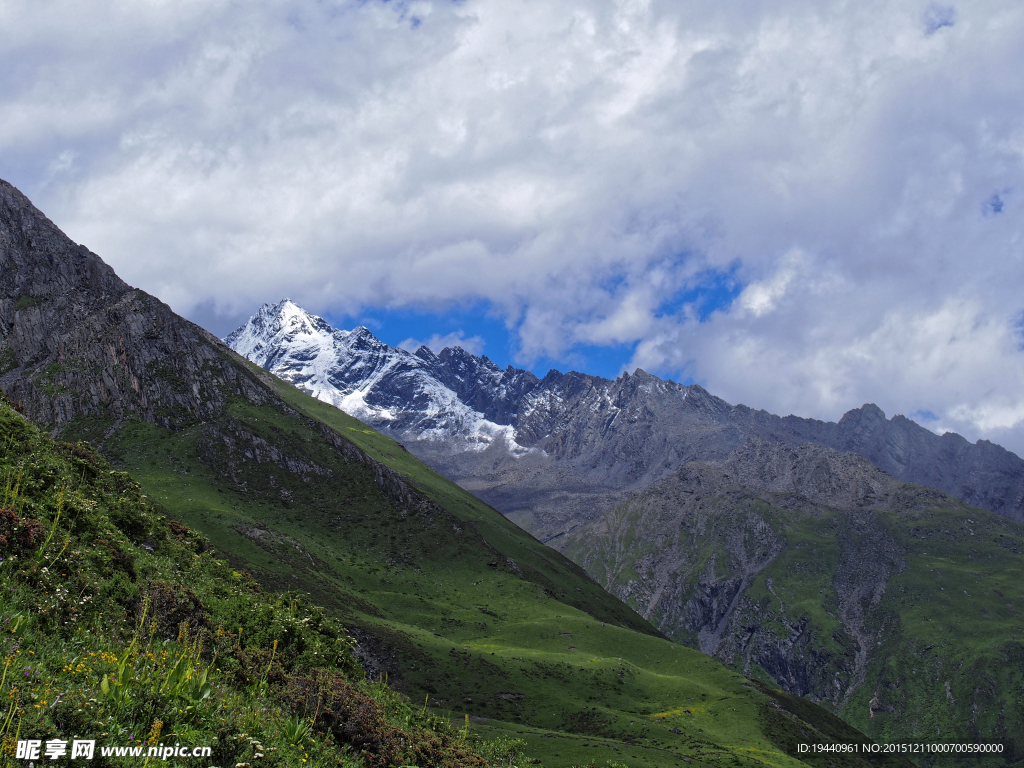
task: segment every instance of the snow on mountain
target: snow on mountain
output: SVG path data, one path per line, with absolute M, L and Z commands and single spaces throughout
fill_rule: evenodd
M 236 352 L 315 397 L 329 403 L 379 429 L 424 440 L 455 441 L 463 450 L 482 450 L 496 441 L 501 441 L 516 456 L 529 450 L 515 442 L 513 426 L 503 405 L 522 383 L 536 378 L 524 371 L 503 371 L 486 358 L 478 358 L 459 348 L 443 350 L 440 357 L 424 346 L 414 354 L 383 343 L 362 325 L 351 331 L 333 329 L 324 319 L 310 314 L 290 300 L 264 305 L 248 322 L 224 340 Z M 488 417 L 487 409 L 498 415 L 503 424 Z

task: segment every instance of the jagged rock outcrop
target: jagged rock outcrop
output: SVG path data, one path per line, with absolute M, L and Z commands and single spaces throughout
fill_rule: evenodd
M 335 330 L 321 318 L 313 316 L 287 299 L 275 305 L 265 305 L 254 317 L 224 340 L 230 347 L 253 362 L 308 393 L 394 435 L 414 435 L 420 441 L 441 441 L 450 446 L 445 450 L 480 451 L 497 440 L 511 456 L 523 451 L 512 439 L 514 423 L 509 421 L 509 403 L 537 381 L 529 372 L 500 369 L 485 358 L 477 358 L 459 349 L 445 349 L 439 357 L 423 346 L 415 354 L 383 344 L 364 326 L 351 331 Z
M 414 451 L 557 547 L 567 532 L 599 516 L 629 496 L 664 479 L 684 463 L 692 461 L 720 461 L 750 442 L 794 446 L 810 444 L 858 454 L 899 481 L 924 485 L 1018 521 L 1024 521 L 1024 460 L 987 440 L 972 444 L 955 434 L 936 435 L 900 415 L 888 421 L 877 407 L 869 404 L 849 412 L 837 423 L 774 415 L 726 403 L 697 385 L 683 386 L 640 371 L 611 381 L 575 373 L 546 375 L 522 400 L 514 439 L 521 445 L 541 451 L 542 455 L 508 459 L 497 452 L 473 455 L 417 444 L 412 433 L 402 437 Z
M 1024 462 L 1015 454 L 985 439 L 972 444 L 956 433 L 935 434 L 902 415 L 897 415 L 888 420 L 882 410 L 870 403 L 859 408 L 848 412 L 836 423 L 807 419 L 768 417 L 759 412 L 756 417 L 757 422 L 776 425 L 789 441 L 805 441 L 859 454 L 901 481 L 927 486 L 955 496 L 968 503 L 1024 522 Z
M 257 404 L 266 402 L 271 395 L 255 374 L 235 361 L 213 335 L 174 314 L 165 304 L 120 280 L 99 257 L 70 240 L 11 185 L 0 182 L 0 388 L 22 403 L 29 418 L 58 429 L 76 417 L 91 417 L 115 423 L 128 414 L 171 428 L 210 418 L 221 412 L 228 398 L 235 394 Z

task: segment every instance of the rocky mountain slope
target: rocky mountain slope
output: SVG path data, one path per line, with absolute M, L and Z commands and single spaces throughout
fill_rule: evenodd
M 1024 644 L 1024 589 L 1017 578 L 1024 549 L 1024 526 L 936 491 L 898 481 L 860 457 L 817 446 L 750 443 L 719 463 L 689 462 L 668 478 L 571 534 L 564 550 L 614 593 L 622 597 L 667 634 L 750 674 L 830 705 L 852 724 L 881 740 L 907 739 L 917 732 L 945 740 L 1002 739 L 1024 745 Z
M 901 415 L 890 420 L 873 404 L 848 412 L 838 423 L 771 414 L 729 404 L 696 385 L 686 386 L 660 379 L 640 370 L 612 381 L 580 373 L 551 371 L 540 381 L 527 371 L 498 367 L 455 347 L 436 355 L 424 346 L 414 354 L 382 344 L 366 328 L 339 332 L 287 301 L 265 307 L 226 341 L 241 354 L 313 395 L 332 403 L 406 444 L 414 453 L 491 504 L 543 540 L 560 547 L 564 534 L 611 509 L 615 504 L 671 475 L 687 461 L 720 461 L 751 439 L 792 445 L 810 443 L 859 454 L 900 480 L 926 485 L 1018 521 L 1024 521 L 1024 460 L 987 440 L 972 445 L 955 433 L 937 436 Z
M 798 740 L 858 739 L 862 736 L 820 708 L 747 680 L 695 651 L 674 644 L 565 557 L 532 539 L 491 508 L 425 466 L 397 443 L 249 363 L 154 298 L 123 283 L 96 255 L 73 243 L 11 186 L 0 181 L 0 384 L 27 416 L 64 441 L 63 451 L 87 450 L 70 441 L 89 439 L 116 468 L 128 471 L 155 509 L 204 533 L 216 550 L 270 591 L 299 590 L 345 626 L 358 641 L 362 665 L 442 715 L 473 716 L 485 736 L 520 736 L 543 764 L 554 766 L 625 760 L 632 767 L 748 763 L 753 752 L 779 765 L 799 765 L 792 748 Z M 30 480 L 35 489 L 57 480 L 30 462 L 24 473 L 5 471 L 0 484 L 8 490 Z M 257 649 L 270 664 L 275 650 L 265 645 Z M 144 549 L 150 542 L 141 534 L 130 542 Z
M 230 396 L 237 394 L 257 404 L 270 399 L 260 377 L 224 355 L 217 340 L 204 330 L 175 316 L 166 305 L 121 281 L 108 266 L 86 248 L 73 243 L 11 186 L 0 182 L 0 387 L 19 400 L 34 420 L 60 427 L 78 416 L 104 419 L 116 424 L 129 414 L 170 429 L 195 420 L 202 421 L 222 412 Z

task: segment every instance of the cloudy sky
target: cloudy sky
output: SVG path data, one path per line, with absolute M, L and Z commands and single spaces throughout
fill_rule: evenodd
M 365 321 L 388 343 L 451 342 L 542 373 L 551 365 L 613 375 L 635 367 L 704 386 L 733 403 L 831 420 L 868 401 L 934 428 L 995 440 L 1024 455 L 1024 4 L 1018 0 L 961 3 L 660 0 L 359 0 L 2 0 L 0 12 L 0 176 L 19 187 L 65 231 L 109 261 L 127 281 L 161 297 L 177 310 L 223 336 L 263 303 L 288 297 L 344 327 Z

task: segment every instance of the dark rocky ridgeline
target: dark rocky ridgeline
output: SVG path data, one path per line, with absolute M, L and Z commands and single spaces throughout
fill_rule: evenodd
M 138 421 L 175 433 L 194 427 L 198 433 L 194 457 L 218 475 L 221 487 L 248 496 L 267 496 L 267 489 L 254 489 L 240 470 L 245 466 L 271 467 L 301 483 L 333 474 L 345 464 L 366 469 L 374 484 L 401 515 L 448 516 L 441 508 L 410 486 L 404 477 L 378 462 L 322 424 L 295 413 L 274 393 L 270 376 L 245 362 L 211 334 L 177 315 L 157 299 L 124 283 L 97 255 L 71 241 L 12 185 L 0 180 L 0 389 L 19 405 L 27 417 L 51 431 L 89 437 L 102 449 L 104 442 Z M 290 445 L 276 445 L 255 432 L 251 424 L 228 413 L 232 404 L 256 407 L 269 405 L 323 439 L 332 456 L 330 468 L 320 465 Z M 288 480 L 272 491 L 287 499 Z M 259 477 L 273 477 L 264 468 Z
M 518 443 L 543 451 L 543 456 L 512 456 L 498 445 L 480 453 L 454 452 L 446 445 L 417 440 L 414 434 L 400 435 L 410 448 L 551 544 L 561 549 L 564 534 L 596 518 L 629 496 L 664 479 L 688 461 L 720 461 L 750 440 L 794 446 L 808 443 L 860 455 L 899 480 L 927 486 L 1024 523 L 1024 460 L 987 440 L 971 444 L 954 432 L 939 436 L 900 415 L 887 420 L 881 410 L 870 404 L 849 412 L 837 423 L 789 416 L 784 417 L 729 404 L 696 385 L 684 386 L 639 371 L 612 381 L 577 373 L 551 372 L 520 398 L 514 422 Z
M 569 536 L 564 551 L 670 637 L 703 650 L 744 673 L 831 706 L 856 727 L 877 738 L 1007 738 L 1024 745 L 1023 683 L 1017 666 L 1024 655 L 1024 590 L 1016 576 L 1024 546 L 1024 526 L 929 489 L 899 482 L 859 456 L 817 446 L 750 443 L 718 463 L 693 462 Z
M 762 411 L 751 415 L 753 420 L 778 430 L 790 441 L 806 441 L 861 455 L 899 480 L 935 488 L 975 506 L 1024 522 L 1024 461 L 1015 454 L 985 439 L 972 444 L 956 433 L 935 434 L 902 415 L 897 415 L 887 420 L 883 411 L 872 403 L 848 412 L 837 423 L 787 417 L 766 416 Z
M 222 412 L 229 396 L 236 395 L 260 405 L 272 397 L 266 386 L 209 333 L 174 314 L 166 305 L 144 292 L 127 285 L 99 257 L 70 240 L 13 186 L 0 180 L 0 387 L 24 406 L 27 415 L 36 422 L 58 429 L 76 417 L 90 417 L 112 426 L 128 415 L 171 429 L 212 418 Z
M 537 385 L 538 379 L 531 372 L 509 366 L 504 371 L 486 357 L 477 357 L 460 348 L 446 348 L 436 355 L 426 346 L 421 346 L 415 354 L 428 363 L 432 372 L 439 381 L 456 393 L 460 401 L 482 414 L 485 418 L 498 424 L 515 426 L 518 422 L 518 407 L 523 397 Z
M 728 405 L 699 388 L 662 380 L 639 369 L 633 376 L 625 375 L 613 381 L 576 372 L 551 371 L 519 398 L 514 421 L 517 443 L 536 450 L 514 456 L 497 443 L 480 452 L 455 452 L 437 441 L 417 441 L 415 435 L 402 435 L 410 449 L 522 525 L 544 541 L 560 549 L 564 534 L 606 512 L 629 495 L 660 481 L 688 461 L 722 459 L 744 442 L 745 432 L 727 420 Z

